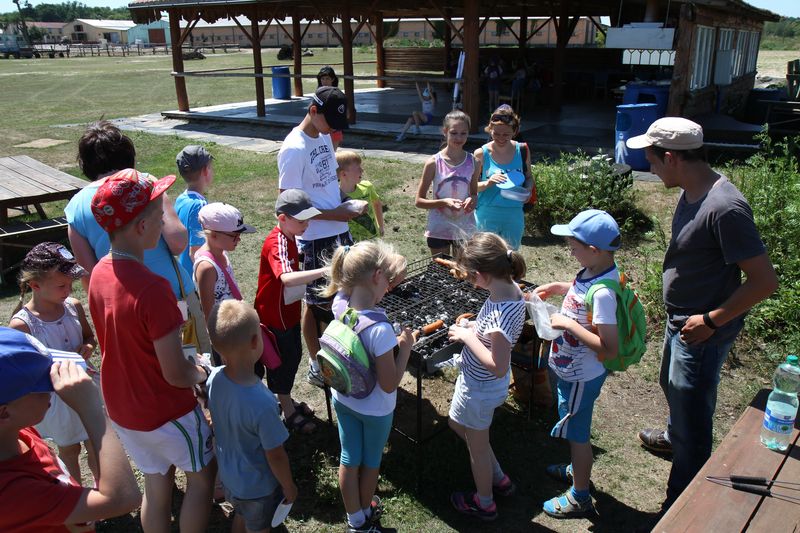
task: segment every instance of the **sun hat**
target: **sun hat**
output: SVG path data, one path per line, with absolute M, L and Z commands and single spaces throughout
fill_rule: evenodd
M 75 279 L 88 275 L 87 271 L 77 263 L 75 258 L 71 252 L 64 245 L 54 242 L 45 242 L 36 245 L 30 250 L 21 263 L 21 270 L 38 271 L 48 271 L 55 268 L 60 272 Z
M 317 110 L 323 114 L 329 126 L 335 130 L 344 130 L 349 128 L 347 117 L 347 100 L 343 92 L 336 87 L 324 86 L 318 88 L 313 96 L 313 102 L 317 105 Z
M 555 235 L 574 238 L 584 243 L 606 251 L 613 251 L 619 249 L 621 242 L 619 227 L 613 217 L 603 210 L 590 209 L 581 212 L 572 219 L 569 224 L 552 226 L 551 233 Z
M 176 163 L 179 171 L 183 174 L 199 171 L 206 167 L 214 158 L 203 146 L 197 145 L 189 145 L 182 149 L 176 157 Z
M 157 180 L 149 174 L 140 172 L 134 169 L 126 169 L 117 172 L 108 177 L 95 193 L 92 199 L 91 206 L 92 212 L 99 225 L 107 232 L 113 232 L 126 225 L 145 209 L 148 204 L 162 194 L 174 183 L 176 175 L 169 175 Z
M 0 404 L 6 404 L 30 393 L 52 392 L 53 388 L 50 376 L 50 371 L 53 361 L 48 349 L 39 341 L 32 336 L 17 330 L 5 327 L 0 327 Z
M 285 214 L 302 221 L 310 219 L 322 213 L 312 205 L 310 197 L 305 191 L 298 189 L 287 189 L 280 193 L 276 201 L 275 208 L 277 214 Z
M 700 125 L 687 119 L 679 117 L 664 117 L 653 122 L 644 134 L 629 138 L 626 142 L 627 147 L 634 149 L 639 149 L 652 146 L 670 150 L 690 150 L 699 148 L 703 146 L 703 131 Z
M 203 206 L 198 213 L 198 219 L 202 227 L 207 230 L 232 233 L 253 233 L 256 231 L 254 227 L 244 223 L 242 214 L 239 210 L 228 204 L 216 202 Z

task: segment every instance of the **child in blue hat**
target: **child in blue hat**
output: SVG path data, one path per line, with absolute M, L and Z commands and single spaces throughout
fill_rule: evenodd
M 0 327 L 0 531 L 35 532 L 42 531 L 93 530 L 91 522 L 128 513 L 140 505 L 141 495 L 126 455 L 101 406 L 99 391 L 85 371 L 73 362 L 54 363 L 49 350 L 32 336 L 10 328 Z M 54 454 L 33 426 L 43 419 L 48 409 L 52 391 L 78 414 L 93 445 L 90 450 L 100 466 L 96 488 L 83 487 L 69 475 L 64 465 Z
M 573 256 L 582 267 L 572 282 L 553 282 L 539 286 L 535 292 L 543 299 L 553 295 L 565 295 L 560 312 L 551 315 L 551 323 L 554 329 L 563 330 L 563 334 L 552 342 L 549 365 L 557 376 L 558 408 L 559 420 L 551 431 L 551 436 L 569 440 L 572 463 L 549 465 L 546 470 L 549 475 L 572 486 L 565 493 L 545 502 L 543 508 L 546 514 L 558 518 L 584 517 L 595 512 L 590 493 L 590 478 L 593 461 L 590 433 L 593 408 L 606 377 L 603 361 L 617 357 L 618 337 L 616 314 L 617 301 L 614 292 L 605 287 L 595 292 L 591 313 L 587 309 L 584 300 L 589 288 L 601 279 L 620 280 L 613 252 L 619 248 L 621 241 L 618 225 L 608 213 L 593 208 L 579 213 L 567 225 L 553 225 L 551 233 L 565 238 Z

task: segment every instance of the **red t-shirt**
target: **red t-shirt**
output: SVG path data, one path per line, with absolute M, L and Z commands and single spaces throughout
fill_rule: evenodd
M 301 301 L 287 305 L 284 304 L 283 285 L 280 280 L 281 274 L 298 271 L 298 252 L 296 244 L 293 238 L 289 238 L 276 226 L 265 239 L 261 252 L 257 292 L 254 306 L 263 324 L 278 330 L 287 330 L 300 322 L 301 312 Z
M 0 531 L 7 533 L 61 533 L 94 531 L 93 524 L 73 524 L 65 527 L 64 522 L 73 511 L 85 489 L 72 479 L 63 465 L 33 427 L 19 430 L 18 438 L 30 449 L 22 454 L 0 462 Z
M 174 387 L 165 381 L 152 341 L 162 338 L 182 325 L 183 319 L 175 297 L 167 280 L 153 273 L 139 262 L 130 260 L 112 260 L 104 256 L 92 271 L 89 289 L 89 305 L 102 354 L 101 384 L 108 415 L 116 423 L 125 428 L 140 431 L 150 431 L 184 415 L 195 407 L 196 400 L 191 389 Z

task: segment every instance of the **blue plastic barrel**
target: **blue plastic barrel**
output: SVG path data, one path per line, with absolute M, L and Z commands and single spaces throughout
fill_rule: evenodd
M 623 104 L 617 106 L 617 111 L 615 131 L 615 162 L 627 164 L 634 170 L 649 170 L 649 164 L 646 159 L 644 149 L 630 149 L 625 144 L 626 139 L 645 133 L 650 125 L 658 118 L 658 105 L 654 103 L 646 103 L 642 104 Z
M 272 67 L 272 72 L 273 76 L 272 81 L 272 97 L 278 99 L 291 100 L 290 85 L 290 77 L 275 77 L 276 74 L 287 75 L 291 73 L 289 67 L 280 66 L 278 67 Z
M 658 107 L 658 118 L 665 117 L 669 98 L 670 85 L 657 85 L 650 83 L 643 83 L 629 82 L 626 86 L 623 96 L 623 104 L 656 103 Z

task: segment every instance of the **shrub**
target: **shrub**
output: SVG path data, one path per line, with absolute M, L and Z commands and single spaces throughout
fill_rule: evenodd
M 649 228 L 650 220 L 636 207 L 636 194 L 633 188 L 633 179 L 631 175 L 623 176 L 614 175 L 611 165 L 602 160 L 591 158 L 581 152 L 577 154 L 563 154 L 553 162 L 538 163 L 533 166 L 533 174 L 536 178 L 538 201 L 526 216 L 526 228 L 530 234 L 534 229 L 544 236 L 550 235 L 550 227 L 554 224 L 566 223 L 582 210 L 593 208 L 606 211 L 615 218 L 624 236 L 630 237 Z
M 725 173 L 746 197 L 753 211 L 754 218 L 779 279 L 779 288 L 773 296 L 760 304 L 752 311 L 747 323 L 749 332 L 768 340 L 778 341 L 796 345 L 800 338 L 800 176 L 798 160 L 800 137 L 791 138 L 778 142 L 772 141 L 767 134 L 761 134 L 762 150 L 741 164 L 730 164 L 724 169 Z

